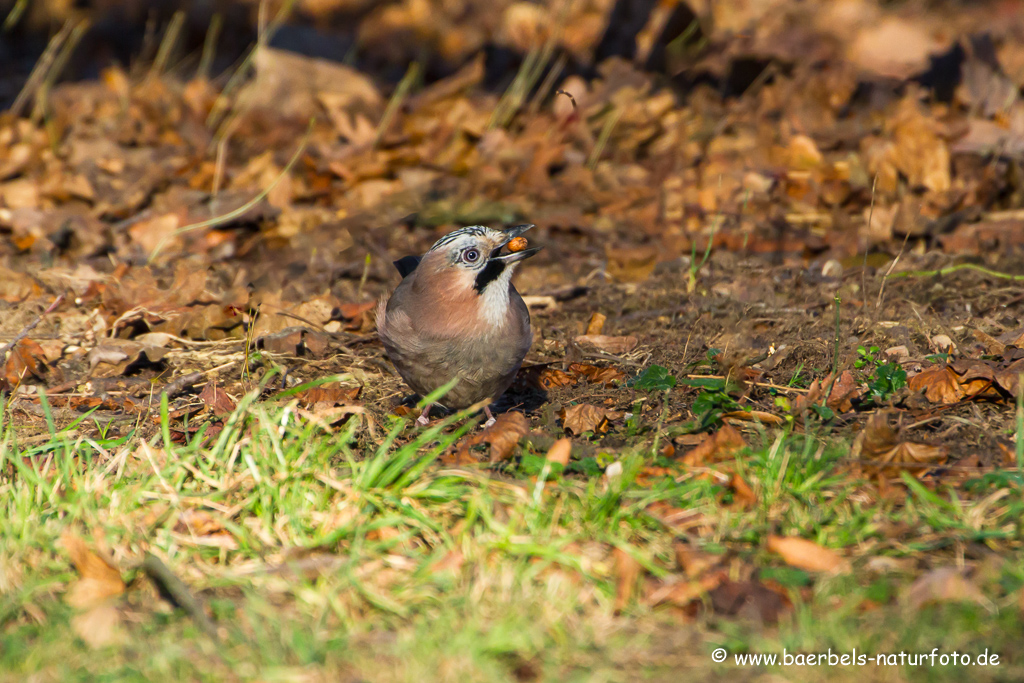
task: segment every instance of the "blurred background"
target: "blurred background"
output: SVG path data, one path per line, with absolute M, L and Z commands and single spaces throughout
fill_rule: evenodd
M 887 263 L 900 249 L 991 258 L 1021 243 L 1024 139 L 1024 3 L 1013 1 L 600 0 L 290 0 L 258 1 L 8 0 L 0 8 L 0 260 L 21 270 L 60 264 L 80 270 L 60 275 L 82 295 L 110 271 L 137 268 L 119 286 L 144 272 L 163 288 L 174 280 L 165 268 L 182 259 L 208 271 L 217 300 L 242 307 L 253 290 L 300 303 L 328 291 L 333 303 L 369 300 L 393 285 L 392 258 L 425 250 L 439 235 L 461 224 L 536 222 L 531 238 L 547 248 L 521 275 L 524 290 L 560 296 L 596 281 L 638 284 L 711 255 L 765 256 L 830 276 Z M 103 296 L 114 317 L 136 304 L 105 287 Z M 4 295 L 14 303 L 32 288 L 23 283 Z M 691 294 L 696 280 L 661 283 Z

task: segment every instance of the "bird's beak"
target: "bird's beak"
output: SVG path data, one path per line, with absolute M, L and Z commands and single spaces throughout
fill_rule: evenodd
M 507 238 L 499 246 L 492 250 L 489 260 L 499 261 L 507 264 L 519 262 L 534 255 L 540 251 L 540 247 L 531 248 L 520 251 L 508 253 L 504 255 L 500 255 L 501 249 L 505 247 L 511 240 L 519 236 L 535 226 L 534 224 L 524 224 L 511 227 L 503 232 Z
M 514 226 L 504 231 L 508 237 L 505 243 L 506 243 L 512 239 L 521 235 L 536 225 L 533 224 L 524 224 L 520 225 Z

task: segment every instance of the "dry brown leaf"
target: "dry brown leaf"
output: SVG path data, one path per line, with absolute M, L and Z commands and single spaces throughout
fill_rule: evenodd
M 574 384 L 577 380 L 562 370 L 545 365 L 525 366 L 519 370 L 516 381 L 525 387 L 531 387 L 545 391 L 562 386 Z
M 843 573 L 850 570 L 849 562 L 834 551 L 823 547 L 811 541 L 802 538 L 771 535 L 768 539 L 767 546 L 768 550 L 777 554 L 789 565 L 806 571 L 830 573 Z
M 562 410 L 563 428 L 576 436 L 588 431 L 596 433 L 602 433 L 607 431 L 609 426 L 607 409 L 587 404 L 578 404 Z
M 896 432 L 889 424 L 889 411 L 877 411 L 868 420 L 864 428 L 857 436 L 851 449 L 852 457 L 875 461 L 881 464 L 925 464 L 940 460 L 945 456 L 945 449 L 941 446 L 937 446 L 900 440 Z
M 571 440 L 567 438 L 561 438 L 554 443 L 547 452 L 546 459 L 550 462 L 557 463 L 563 466 L 568 465 L 571 456 L 572 444 Z
M 473 447 L 487 443 L 490 447 L 490 462 L 497 462 L 509 458 L 521 438 L 526 435 L 529 430 L 529 421 L 521 412 L 510 411 L 497 416 L 494 424 L 487 428 L 464 438 L 459 444 L 454 455 L 455 462 L 466 463 L 475 461 L 470 452 Z
M 227 415 L 233 413 L 236 407 L 234 400 L 224 392 L 223 388 L 218 387 L 216 380 L 211 380 L 206 385 L 203 390 L 199 395 L 199 399 L 205 404 L 208 411 L 215 416 Z
M 783 595 L 758 581 L 735 581 L 725 578 L 718 586 L 710 591 L 710 599 L 713 612 L 730 616 L 739 615 L 769 624 L 777 622 L 780 615 L 791 607 L 789 600 Z
M 842 373 L 833 385 L 831 392 L 827 400 L 826 405 L 837 413 L 845 413 L 852 410 L 852 401 L 860 396 L 863 392 L 863 390 L 854 378 L 852 373 L 847 370 Z
M 934 403 L 952 404 L 957 403 L 966 395 L 960 384 L 954 371 L 947 365 L 929 367 L 908 379 L 908 387 L 913 391 L 923 391 L 927 399 Z
M 641 569 L 640 563 L 628 553 L 617 546 L 613 551 L 614 567 L 614 572 L 616 579 L 616 597 L 614 603 L 614 608 L 617 613 L 622 611 L 632 600 Z
M 41 380 L 46 370 L 46 354 L 43 348 L 35 341 L 27 338 L 19 341 L 9 352 L 3 368 L 3 378 L 9 387 L 18 386 L 29 374 Z
M 308 408 L 318 404 L 324 403 L 332 406 L 347 405 L 356 400 L 363 386 L 344 386 L 338 382 L 333 382 L 301 391 L 295 395 L 301 405 Z
M 976 584 L 964 577 L 960 570 L 954 567 L 942 567 L 933 570 L 918 579 L 907 589 L 902 598 L 909 607 L 918 610 L 929 604 L 948 602 L 973 602 L 994 611 L 993 605 Z
M 719 461 L 735 456 L 746 444 L 738 430 L 730 425 L 726 424 L 713 434 L 708 436 L 695 448 L 683 455 L 681 462 L 686 465 L 693 467 L 701 466 L 707 463 Z
M 569 367 L 569 371 L 576 375 L 583 377 L 589 382 L 594 383 L 606 383 L 624 380 L 627 375 L 616 368 L 608 367 L 600 367 L 583 363 L 572 363 Z
M 733 473 L 729 485 L 734 495 L 734 505 L 746 509 L 754 507 L 757 502 L 757 498 L 754 492 L 738 473 Z
M 587 334 L 575 337 L 575 343 L 583 345 L 592 346 L 607 353 L 617 355 L 627 353 L 635 349 L 639 341 L 637 337 L 633 336 L 609 336 L 597 334 Z
M 82 538 L 68 532 L 62 535 L 61 540 L 80 576 L 79 580 L 72 585 L 65 598 L 67 603 L 77 608 L 84 609 L 95 607 L 124 592 L 125 586 L 118 570 L 88 548 Z
M 1000 388 L 1011 396 L 1016 397 L 1018 394 L 1018 386 L 1020 382 L 1022 373 L 1024 375 L 1024 359 L 1020 359 L 1013 362 L 1008 366 L 997 370 L 995 374 L 996 381 Z
M 35 279 L 26 274 L 11 270 L 0 265 L 0 300 L 12 303 L 18 303 L 42 291 Z

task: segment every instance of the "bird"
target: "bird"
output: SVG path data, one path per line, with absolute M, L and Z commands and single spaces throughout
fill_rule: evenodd
M 377 309 L 377 332 L 389 359 L 408 386 L 423 397 L 457 378 L 455 385 L 437 402 L 447 409 L 463 409 L 485 400 L 486 427 L 495 423 L 489 404 L 499 398 L 512 383 L 533 341 L 529 309 L 511 281 L 518 264 L 540 251 L 540 247 L 510 251 L 504 247 L 535 225 L 525 224 L 503 230 L 477 225 L 460 228 L 444 235 L 422 256 L 408 256 L 393 262 L 403 279 L 388 299 L 382 298 Z M 432 404 L 426 405 L 416 423 L 427 426 Z M 521 239 L 511 246 L 518 248 L 525 239 Z

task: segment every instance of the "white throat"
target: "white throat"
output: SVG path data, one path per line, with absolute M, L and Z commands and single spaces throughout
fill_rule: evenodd
M 487 324 L 493 327 L 498 327 L 503 325 L 507 319 L 510 302 L 510 281 L 515 268 L 514 264 L 504 269 L 500 275 L 486 286 L 480 296 L 480 316 Z

